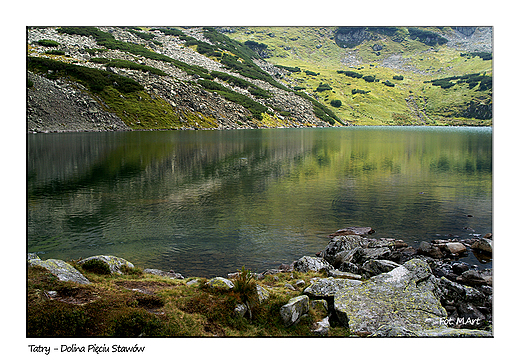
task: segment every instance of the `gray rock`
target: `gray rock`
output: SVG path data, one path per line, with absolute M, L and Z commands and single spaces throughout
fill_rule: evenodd
M 379 260 L 388 258 L 390 256 L 391 252 L 390 248 L 386 247 L 380 247 L 376 248 L 364 248 L 362 251 L 363 261 L 374 259 L 375 260 Z
M 332 298 L 337 292 L 346 287 L 353 287 L 361 284 L 362 282 L 358 280 L 345 279 L 337 278 L 319 278 L 314 280 L 311 285 L 304 290 L 304 294 L 308 295 L 314 298 Z
M 443 325 L 441 320 L 447 316 L 446 310 L 442 306 L 439 300 L 432 292 L 432 285 L 430 281 L 431 271 L 427 263 L 418 259 L 413 259 L 387 273 L 383 273 L 355 286 L 347 286 L 337 292 L 334 296 L 334 309 L 340 321 L 345 327 L 349 328 L 351 333 L 361 332 L 366 333 L 375 333 L 382 325 L 389 325 L 412 331 L 419 331 L 438 328 Z
M 466 249 L 466 248 L 462 243 L 458 242 L 449 242 L 445 244 L 445 248 L 452 254 L 457 255 L 465 254 L 467 250 Z
M 309 297 L 305 295 L 301 295 L 293 298 L 289 300 L 287 304 L 281 307 L 280 312 L 283 321 L 285 326 L 287 327 L 297 323 L 304 314 L 308 313 L 309 309 Z
M 491 271 L 487 271 L 467 270 L 460 275 L 456 280 L 461 283 L 472 286 L 477 286 L 484 285 L 491 286 L 493 282 L 492 281 L 492 276 Z
M 329 271 L 334 269 L 325 259 L 318 257 L 305 256 L 294 262 L 294 269 L 301 272 L 315 271 L 318 272 L 322 270 Z
M 235 314 L 241 317 L 244 317 L 248 311 L 248 307 L 244 304 L 237 304 L 234 310 Z
M 332 238 L 328 245 L 326 247 L 320 254 L 319 256 L 323 258 L 328 262 L 333 265 L 335 265 L 336 257 L 337 254 L 346 251 L 352 250 L 356 248 L 362 248 L 362 237 L 355 235 L 346 235 L 344 236 L 339 236 Z
M 325 317 L 324 319 L 315 323 L 315 329 L 313 330 L 312 331 L 317 334 L 324 336 L 328 334 L 330 328 L 329 317 Z
M 438 259 L 442 258 L 443 256 L 439 246 L 431 243 L 429 242 L 421 242 L 417 250 L 417 254 L 421 254 Z
M 313 300 L 310 302 L 310 306 L 315 309 L 319 309 L 322 308 L 326 311 L 328 311 L 328 304 L 326 300 L 324 299 L 315 299 L 317 300 Z
M 256 285 L 257 294 L 259 302 L 261 303 L 265 301 L 269 298 L 270 294 L 269 294 L 268 290 L 263 287 L 259 285 Z
M 330 271 L 329 270 L 328 275 L 329 277 L 338 278 L 351 279 L 355 280 L 359 280 L 363 277 L 361 275 L 352 273 L 347 271 L 342 271 L 335 269 Z
M 74 282 L 82 284 L 90 284 L 90 281 L 79 272 L 79 271 L 69 264 L 61 260 L 53 259 L 42 260 L 40 259 L 29 259 L 28 262 L 29 266 L 39 266 L 45 268 L 50 271 L 50 273 L 56 276 L 59 280 L 63 281 L 67 281 Z
M 157 269 L 144 269 L 143 272 L 146 273 L 161 276 L 168 277 L 174 279 L 184 279 L 184 278 L 181 274 L 173 272 L 165 272 L 161 270 Z
M 471 247 L 472 249 L 481 250 L 488 253 L 492 253 L 493 244 L 493 240 L 484 238 L 481 238 L 472 244 Z
M 362 269 L 370 276 L 374 276 L 379 274 L 388 272 L 400 266 L 400 265 L 392 261 L 386 260 L 381 260 L 371 259 L 363 264 Z

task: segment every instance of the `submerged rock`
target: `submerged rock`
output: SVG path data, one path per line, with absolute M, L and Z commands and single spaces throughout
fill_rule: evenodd
M 347 228 L 338 230 L 334 233 L 330 234 L 329 237 L 330 238 L 337 236 L 348 235 L 354 235 L 365 236 L 371 234 L 375 232 L 371 227 L 349 227 Z

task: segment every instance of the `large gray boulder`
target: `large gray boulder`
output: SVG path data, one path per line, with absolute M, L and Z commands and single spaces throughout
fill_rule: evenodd
M 285 326 L 287 327 L 297 323 L 304 314 L 308 313 L 309 309 L 309 297 L 305 295 L 301 295 L 293 298 L 289 300 L 287 304 L 281 307 L 280 312 L 283 321 Z
M 55 275 L 60 281 L 66 281 L 78 283 L 83 284 L 90 284 L 90 281 L 85 277 L 76 269 L 71 265 L 61 260 L 53 259 L 42 260 L 37 256 L 33 254 L 28 256 L 28 266 L 39 266 L 49 270 L 51 274 Z
M 354 286 L 347 286 L 338 291 L 334 296 L 334 309 L 341 323 L 353 333 L 373 334 L 382 326 L 389 325 L 401 331 L 409 332 L 436 329 L 446 326 L 442 319 L 447 317 L 446 311 L 437 297 L 433 293 L 435 286 L 432 282 L 433 277 L 430 268 L 426 262 L 419 259 L 413 259 L 387 273 L 383 273 L 359 284 Z
M 122 269 L 124 266 L 130 269 L 134 267 L 134 265 L 125 259 L 109 255 L 98 255 L 96 256 L 88 257 L 78 262 L 78 264 L 82 265 L 88 261 L 93 260 L 99 260 L 105 262 L 109 266 L 111 273 L 123 274 Z
M 304 256 L 298 260 L 294 264 L 294 269 L 301 272 L 315 271 L 318 272 L 322 270 L 329 271 L 334 269 L 329 263 L 322 258 L 318 257 Z

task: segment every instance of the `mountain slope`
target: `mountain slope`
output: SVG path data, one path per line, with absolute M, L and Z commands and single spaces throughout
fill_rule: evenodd
M 491 60 L 483 60 L 490 54 L 485 30 L 471 29 L 416 30 L 408 28 L 337 28 L 330 27 L 270 28 L 73 27 L 28 27 L 27 32 L 27 127 L 30 132 L 50 131 L 233 128 L 337 126 L 353 124 L 464 124 L 483 125 L 491 123 L 491 87 L 485 89 L 492 76 Z M 431 44 L 447 34 L 452 34 L 441 44 Z
M 255 42 L 263 45 L 264 60 L 274 64 L 290 67 L 294 70 L 301 70 L 286 77 L 287 82 L 294 87 L 302 88 L 333 109 L 340 118 L 356 124 L 386 125 L 405 124 L 422 124 L 441 125 L 445 124 L 490 125 L 492 114 L 492 90 L 478 87 L 480 83 L 468 83 L 459 78 L 452 87 L 442 88 L 429 81 L 451 77 L 462 77 L 473 74 L 484 76 L 486 82 L 491 82 L 492 72 L 492 29 L 488 27 L 445 27 L 441 28 L 383 27 L 252 27 L 223 28 L 233 38 L 243 42 Z M 331 103 L 337 105 L 341 103 L 336 109 Z

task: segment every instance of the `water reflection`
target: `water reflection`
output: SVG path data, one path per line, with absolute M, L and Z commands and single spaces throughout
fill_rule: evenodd
M 357 128 L 309 129 L 109 133 L 28 135 L 28 249 L 49 257 L 67 259 L 96 254 L 120 255 L 141 266 L 175 270 L 186 275 L 224 274 L 238 269 L 243 265 L 258 271 L 319 251 L 327 244 L 329 232 L 348 226 L 372 226 L 379 236 L 397 237 L 409 242 L 453 234 L 465 237 L 472 231 L 482 234 L 491 232 L 491 193 L 492 149 L 490 128 Z

